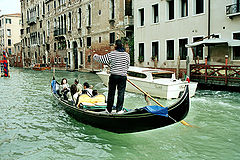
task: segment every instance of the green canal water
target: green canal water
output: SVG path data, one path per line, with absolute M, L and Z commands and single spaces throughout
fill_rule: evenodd
M 129 134 L 118 134 L 112 133 L 83 124 L 78 122 L 65 113 L 62 107 L 54 99 L 51 95 L 49 87 L 50 80 L 52 76 L 52 72 L 48 71 L 41 72 L 24 69 L 15 68 L 11 68 L 11 78 L 0 78 L 0 160 L 23 159 L 51 159 L 90 160 L 94 159 L 145 160 L 169 160 L 200 160 L 204 159 L 229 160 L 240 160 L 240 93 L 236 93 L 220 91 L 198 90 L 195 97 L 191 98 L 191 106 L 190 111 L 185 121 L 197 127 L 195 128 L 186 127 L 179 123 L 166 127 L 149 131 Z M 75 78 L 79 78 L 81 83 L 87 81 L 102 93 L 107 94 L 107 88 L 104 87 L 97 75 L 90 73 L 56 71 L 57 81 L 63 77 L 67 77 L 71 85 Z M 126 93 L 125 106 L 129 108 L 142 107 L 146 105 L 141 94 Z M 159 99 L 160 102 L 166 106 L 174 102 L 174 100 L 170 101 Z

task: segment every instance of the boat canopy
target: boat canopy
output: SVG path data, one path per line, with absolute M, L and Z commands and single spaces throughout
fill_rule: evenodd
M 219 38 L 212 38 L 208 39 L 205 39 L 201 41 L 196 42 L 189 44 L 188 44 L 184 46 L 189 48 L 191 47 L 195 47 L 201 45 L 205 45 L 209 46 L 209 45 L 224 44 L 228 44 L 230 46 L 240 46 L 240 40 L 227 40 Z

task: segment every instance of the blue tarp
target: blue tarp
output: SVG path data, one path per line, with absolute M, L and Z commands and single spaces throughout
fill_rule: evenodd
M 141 108 L 144 109 L 150 113 L 155 114 L 161 116 L 169 117 L 168 116 L 168 108 L 167 107 L 155 106 L 148 106 Z

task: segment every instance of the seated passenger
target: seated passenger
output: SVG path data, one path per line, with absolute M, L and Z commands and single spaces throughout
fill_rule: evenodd
M 92 95 L 93 97 L 98 95 L 98 91 L 97 90 L 93 90 L 92 93 Z
M 69 84 L 67 83 L 67 79 L 65 78 L 63 78 L 61 82 L 60 88 L 61 94 L 63 94 L 64 99 L 67 100 L 68 98 L 67 99 L 67 94 L 69 91 Z
M 93 96 L 92 93 L 92 89 L 90 89 L 90 86 L 86 81 L 83 85 L 84 91 L 83 89 L 82 94 L 86 94 L 91 97 Z
M 58 93 L 57 92 L 56 87 L 56 81 L 54 75 L 51 83 L 51 88 L 54 94 Z
M 68 102 L 69 101 L 74 101 L 72 102 L 76 103 L 78 96 L 79 95 L 77 91 L 77 86 L 74 84 L 72 84 L 70 88 L 70 92 L 67 93 Z
M 80 84 L 78 79 L 75 79 L 75 81 L 74 84 L 75 82 L 77 89 L 77 91 L 80 95 L 82 93 L 82 89 L 83 89 L 82 85 Z

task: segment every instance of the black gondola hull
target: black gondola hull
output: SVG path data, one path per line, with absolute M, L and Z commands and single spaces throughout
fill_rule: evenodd
M 88 124 L 94 127 L 117 133 L 129 133 L 142 131 L 154 129 L 170 125 L 174 123 L 178 122 L 182 120 L 187 116 L 189 109 L 189 91 L 187 86 L 185 91 L 180 100 L 168 108 L 168 113 L 169 117 L 160 116 L 150 113 L 143 109 L 136 109 L 126 113 L 122 114 L 108 114 L 104 112 L 97 112 L 79 108 L 72 105 L 61 99 L 55 94 L 53 94 L 56 99 L 63 105 L 64 109 L 67 113 L 78 121 L 83 123 Z

